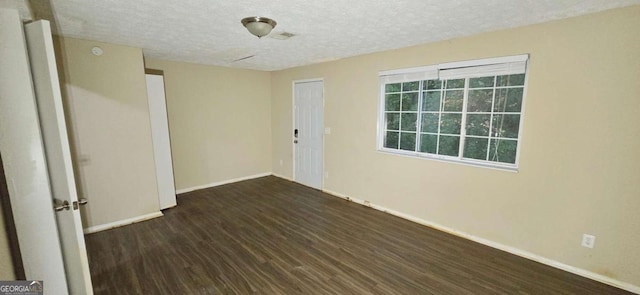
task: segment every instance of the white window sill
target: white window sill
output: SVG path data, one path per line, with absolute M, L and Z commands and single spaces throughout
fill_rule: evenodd
M 381 148 L 376 151 L 381 153 L 386 154 L 401 156 L 421 159 L 432 160 L 449 163 L 459 164 L 467 166 L 486 168 L 497 170 L 518 173 L 518 167 L 509 165 L 510 166 L 495 164 L 478 162 L 466 160 L 462 160 L 455 158 L 445 156 L 441 156 L 425 154 L 409 151 L 398 150 L 392 149 Z

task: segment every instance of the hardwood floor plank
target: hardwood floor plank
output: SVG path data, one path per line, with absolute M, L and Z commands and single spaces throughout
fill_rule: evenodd
M 163 217 L 86 236 L 92 278 L 96 294 L 631 294 L 622 290 L 581 277 L 353 203 L 330 196 L 316 190 L 271 176 L 187 193 L 179 196 L 179 206 L 166 211 Z

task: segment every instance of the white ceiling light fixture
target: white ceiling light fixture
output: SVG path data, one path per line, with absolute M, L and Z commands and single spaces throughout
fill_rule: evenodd
M 263 36 L 268 35 L 277 24 L 274 20 L 264 17 L 260 17 L 254 16 L 256 17 L 247 17 L 241 20 L 241 22 L 248 30 L 252 34 L 260 38 Z

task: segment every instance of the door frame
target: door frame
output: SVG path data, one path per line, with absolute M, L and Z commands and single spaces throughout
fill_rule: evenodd
M 296 158 L 297 158 L 294 132 L 296 125 L 295 102 L 296 99 L 295 94 L 295 88 L 296 84 L 299 84 L 313 82 L 322 82 L 322 91 L 323 89 L 322 98 L 322 115 L 323 119 L 322 134 L 322 163 L 321 184 L 320 189 L 324 191 L 325 165 L 325 134 L 324 130 L 325 126 L 325 87 L 324 78 L 320 78 L 302 79 L 292 81 L 292 97 L 291 101 L 292 119 L 292 126 L 293 128 L 289 131 L 290 135 L 292 150 L 292 180 L 296 183 Z

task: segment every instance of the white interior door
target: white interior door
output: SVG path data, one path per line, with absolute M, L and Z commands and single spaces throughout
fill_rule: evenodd
M 147 91 L 152 133 L 152 137 L 154 153 L 160 209 L 166 209 L 177 205 L 172 162 L 168 122 L 164 84 L 164 79 L 162 75 L 146 74 Z
M 0 151 L 2 155 L 5 174 L 26 278 L 30 280 L 44 280 L 45 294 L 68 294 L 67 284 L 57 228 L 53 209 L 52 198 L 34 94 L 22 22 L 17 11 L 10 9 L 0 9 L 0 73 Z
M 79 207 L 86 204 L 86 200 L 78 200 L 75 180 L 59 83 L 50 24 L 46 21 L 37 21 L 25 25 L 25 32 L 40 122 L 51 188 L 55 201 L 68 205 L 57 209 L 56 218 L 63 256 L 68 287 L 71 294 L 93 294 L 90 274 Z
M 311 81 L 307 82 L 298 82 L 294 83 L 294 147 L 295 157 L 294 178 L 296 182 L 318 189 L 322 189 L 323 171 L 323 133 L 324 129 L 323 114 L 323 81 Z

